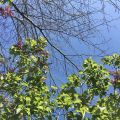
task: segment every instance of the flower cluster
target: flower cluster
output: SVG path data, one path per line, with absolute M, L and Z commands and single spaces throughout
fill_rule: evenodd
M 111 80 L 111 82 L 113 85 L 117 85 L 119 83 L 120 77 L 120 70 L 116 70 L 118 71 L 109 71 L 110 75 L 114 78 Z
M 5 17 L 11 16 L 12 18 L 14 15 L 13 11 L 12 11 L 10 6 L 6 6 L 5 8 L 0 7 L 0 14 Z
M 18 48 L 21 49 L 22 49 L 23 45 L 23 44 L 22 40 L 19 40 L 17 44 Z

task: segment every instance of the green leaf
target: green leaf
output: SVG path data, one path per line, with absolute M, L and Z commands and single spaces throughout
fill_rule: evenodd
M 37 45 L 37 41 L 35 40 L 31 40 L 31 46 L 33 47 Z
M 17 108 L 16 110 L 16 114 L 18 114 L 22 109 L 21 108 Z
M 24 98 L 26 99 L 26 103 L 30 105 L 31 98 L 29 97 Z
M 28 83 L 26 82 L 22 82 L 21 85 L 24 86 L 28 87 Z
M 4 107 L 3 106 L 3 103 L 0 103 L 0 108 Z
M 30 110 L 30 108 L 26 108 L 25 110 L 29 116 L 31 115 Z

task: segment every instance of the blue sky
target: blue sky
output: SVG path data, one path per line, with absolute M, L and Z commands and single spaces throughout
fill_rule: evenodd
M 105 50 L 105 53 L 111 55 L 114 53 L 116 53 L 120 54 L 120 14 L 116 9 L 116 12 L 112 5 L 108 5 L 105 10 L 106 12 L 106 18 L 105 18 L 108 22 L 108 26 L 105 24 L 98 27 L 97 26 L 97 30 L 89 40 L 94 41 L 98 43 L 102 41 L 103 41 L 103 44 L 99 45 L 100 48 Z M 71 39 L 71 43 L 75 51 L 79 54 L 83 53 L 84 54 L 91 54 L 96 53 L 94 54 L 98 54 L 101 52 L 99 52 L 92 47 L 91 46 L 87 46 L 82 43 L 81 42 L 81 45 L 79 41 L 75 39 Z M 58 61 L 58 65 L 57 66 L 54 64 L 51 65 L 52 71 L 53 76 L 59 85 L 64 82 L 66 81 L 65 73 L 62 69 L 61 66 Z M 93 16 L 99 20 L 100 19 L 102 20 L 104 16 L 101 14 L 96 14 Z M 65 48 L 65 52 L 68 54 L 73 52 L 72 49 L 68 48 L 65 46 L 63 46 L 67 48 Z M 74 55 L 73 59 L 76 59 L 78 63 L 79 67 L 82 62 L 81 59 L 74 58 L 76 57 Z M 100 62 L 100 58 L 98 57 L 92 57 L 98 62 Z M 66 70 L 70 71 L 70 72 L 68 72 L 68 76 L 70 73 L 74 73 L 74 71 L 71 72 L 71 67 L 69 66 L 70 67 Z M 86 57 L 83 58 L 87 58 L 87 55 Z M 99 21 L 98 24 L 100 24 Z M 103 56 L 105 55 L 104 53 Z

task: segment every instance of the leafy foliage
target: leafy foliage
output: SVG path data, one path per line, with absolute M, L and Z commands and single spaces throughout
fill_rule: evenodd
M 41 38 L 37 40 L 27 39 L 24 44 L 22 41 L 18 41 L 18 43 L 14 45 L 10 48 L 10 54 L 12 55 L 11 60 L 13 63 L 10 68 L 5 71 L 5 72 L 0 74 L 0 93 L 1 91 L 0 98 L 0 119 L 2 120 L 11 119 L 9 120 L 16 119 L 50 119 L 48 120 L 56 119 L 79 120 L 90 120 L 88 119 L 97 120 L 113 120 L 111 119 L 120 120 L 120 103 L 119 105 L 120 97 L 119 92 L 120 90 L 119 79 L 113 78 L 117 83 L 112 83 L 112 77 L 109 71 L 101 65 L 98 64 L 91 58 L 86 59 L 83 64 L 83 69 L 78 72 L 80 73 L 70 75 L 68 78 L 68 82 L 64 84 L 59 88 L 55 86 L 49 86 L 46 81 L 47 76 L 48 64 L 47 59 L 48 61 L 49 53 L 45 49 L 47 42 L 44 37 L 39 37 Z M 117 53 L 111 56 L 107 56 L 102 59 L 104 65 L 108 65 L 115 68 L 116 72 L 119 71 L 120 57 Z M 108 91 L 113 87 L 113 92 Z
M 16 61 L 12 67 L 4 74 L 0 75 L 1 78 L 0 87 L 3 92 L 0 97 L 1 99 L 1 119 L 19 119 L 26 116 L 30 117 L 32 115 L 38 116 L 41 118 L 45 118 L 43 117 L 50 115 L 47 113 L 51 113 L 52 109 L 50 106 L 51 105 L 50 98 L 50 94 L 49 89 L 45 82 L 46 76 L 46 71 L 48 67 L 47 63 L 48 55 L 47 51 L 43 50 L 46 45 L 46 40 L 42 38 L 41 38 L 38 40 L 27 39 L 25 43 L 20 48 L 19 44 L 15 45 L 12 46 L 10 50 L 11 55 L 13 55 L 13 60 Z M 6 92 L 7 96 L 4 94 Z
M 86 119 L 84 120 L 91 119 L 96 120 L 101 120 L 106 119 L 104 120 L 109 120 L 113 119 L 118 120 L 120 119 L 120 114 L 119 116 L 120 111 L 120 107 L 119 102 L 120 98 L 119 91 L 120 90 L 119 83 L 119 78 L 116 83 L 117 84 L 113 84 L 111 81 L 111 79 L 110 72 L 101 65 L 99 65 L 94 61 L 90 58 L 89 58 L 85 60 L 83 64 L 83 70 L 80 70 L 79 74 L 74 74 L 72 75 L 68 78 L 69 82 L 61 86 L 62 89 L 57 98 L 58 108 L 64 109 L 66 111 L 66 118 L 70 120 L 76 119 L 74 120 L 82 119 L 80 120 Z M 119 69 L 119 60 L 120 56 L 117 54 L 112 55 L 114 56 L 108 56 L 104 58 L 103 59 L 104 64 L 109 65 L 111 66 Z M 111 94 L 109 91 L 113 86 L 114 89 Z M 83 89 L 81 88 L 87 88 L 81 92 L 83 93 L 80 93 L 80 89 Z M 97 97 L 97 98 L 94 102 L 94 98 Z M 115 57 L 116 57 L 116 59 L 112 59 Z

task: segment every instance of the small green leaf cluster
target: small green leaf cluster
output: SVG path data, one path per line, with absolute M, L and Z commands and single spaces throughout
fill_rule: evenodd
M 115 53 L 116 54 L 114 54 L 111 56 L 107 56 L 101 60 L 104 62 L 104 64 L 116 67 L 116 68 L 120 68 L 120 55 L 119 55 Z
M 87 85 L 88 89 L 92 90 L 94 94 L 93 93 L 93 97 L 95 95 L 100 95 L 101 97 L 106 94 L 106 90 L 108 90 L 109 86 L 109 79 L 110 81 L 109 76 L 110 75 L 109 72 L 101 65 L 99 65 L 94 61 L 90 58 L 88 59 L 86 59 L 83 65 L 84 69 L 83 71 L 80 71 L 81 76 L 82 74 L 82 79 L 85 80 L 85 81 Z
M 114 77 L 112 81 L 111 82 L 114 86 L 116 88 L 120 89 L 120 55 L 119 55 L 115 53 L 116 54 L 114 54 L 111 56 L 107 56 L 101 60 L 103 61 L 105 65 L 109 65 L 110 67 L 114 68 L 114 71 L 110 71 L 110 74 Z

